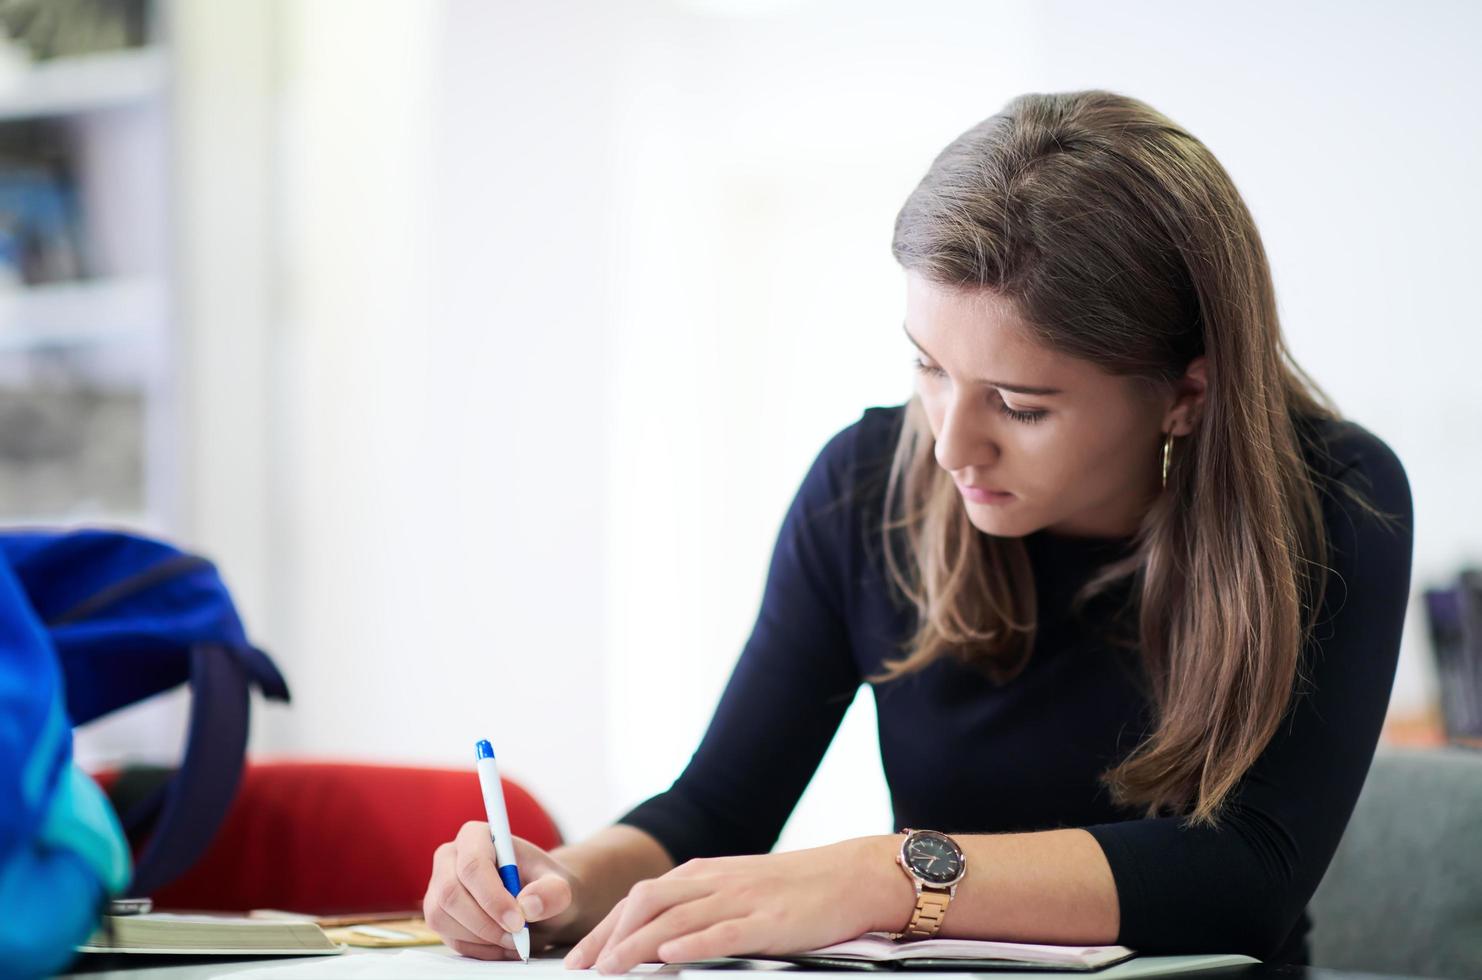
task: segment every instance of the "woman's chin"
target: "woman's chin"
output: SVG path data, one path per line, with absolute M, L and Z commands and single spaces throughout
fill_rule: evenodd
M 1022 516 L 1007 513 L 1000 507 L 969 504 L 965 507 L 970 522 L 975 528 L 984 533 L 1001 537 L 1020 537 L 1032 530 Z

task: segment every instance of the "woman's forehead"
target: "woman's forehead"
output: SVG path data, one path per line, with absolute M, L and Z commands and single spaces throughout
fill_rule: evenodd
M 1012 301 L 988 289 L 954 287 L 933 283 L 913 274 L 909 276 L 905 330 L 915 344 L 935 360 L 966 379 L 1068 389 L 1076 385 L 1111 377 L 1094 364 L 1055 350 L 1040 341 Z

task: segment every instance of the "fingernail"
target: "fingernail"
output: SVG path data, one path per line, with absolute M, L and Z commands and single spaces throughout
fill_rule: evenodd
M 606 973 L 612 973 L 616 964 L 615 957 L 609 954 L 599 959 L 596 965 L 599 972 Z
M 527 920 L 537 918 L 543 912 L 543 903 L 538 895 L 527 895 L 520 897 L 519 902 Z
M 516 910 L 512 910 L 503 914 L 500 919 L 501 924 L 511 933 L 516 932 L 524 926 L 524 920 L 520 913 Z
M 574 968 L 580 962 L 580 958 L 578 949 L 574 948 L 568 952 L 562 963 L 568 968 Z

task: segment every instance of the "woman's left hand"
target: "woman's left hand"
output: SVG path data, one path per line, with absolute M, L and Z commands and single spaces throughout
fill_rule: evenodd
M 564 963 L 570 969 L 593 967 L 603 974 L 624 973 L 643 962 L 680 962 L 753 953 L 785 954 L 809 950 L 850 939 L 874 928 L 882 912 L 882 881 L 891 870 L 889 841 L 875 836 L 795 852 L 691 860 L 662 876 L 637 883 L 595 928 L 571 949 Z M 897 870 L 898 902 L 903 907 L 902 922 L 909 917 L 909 883 Z

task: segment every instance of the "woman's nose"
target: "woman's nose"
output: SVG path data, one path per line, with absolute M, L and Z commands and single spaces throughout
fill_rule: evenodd
M 985 421 L 971 405 L 962 404 L 959 399 L 953 398 L 948 401 L 937 436 L 934 449 L 936 460 L 943 469 L 954 473 L 973 466 L 983 467 L 992 465 L 997 458 L 998 450 Z

